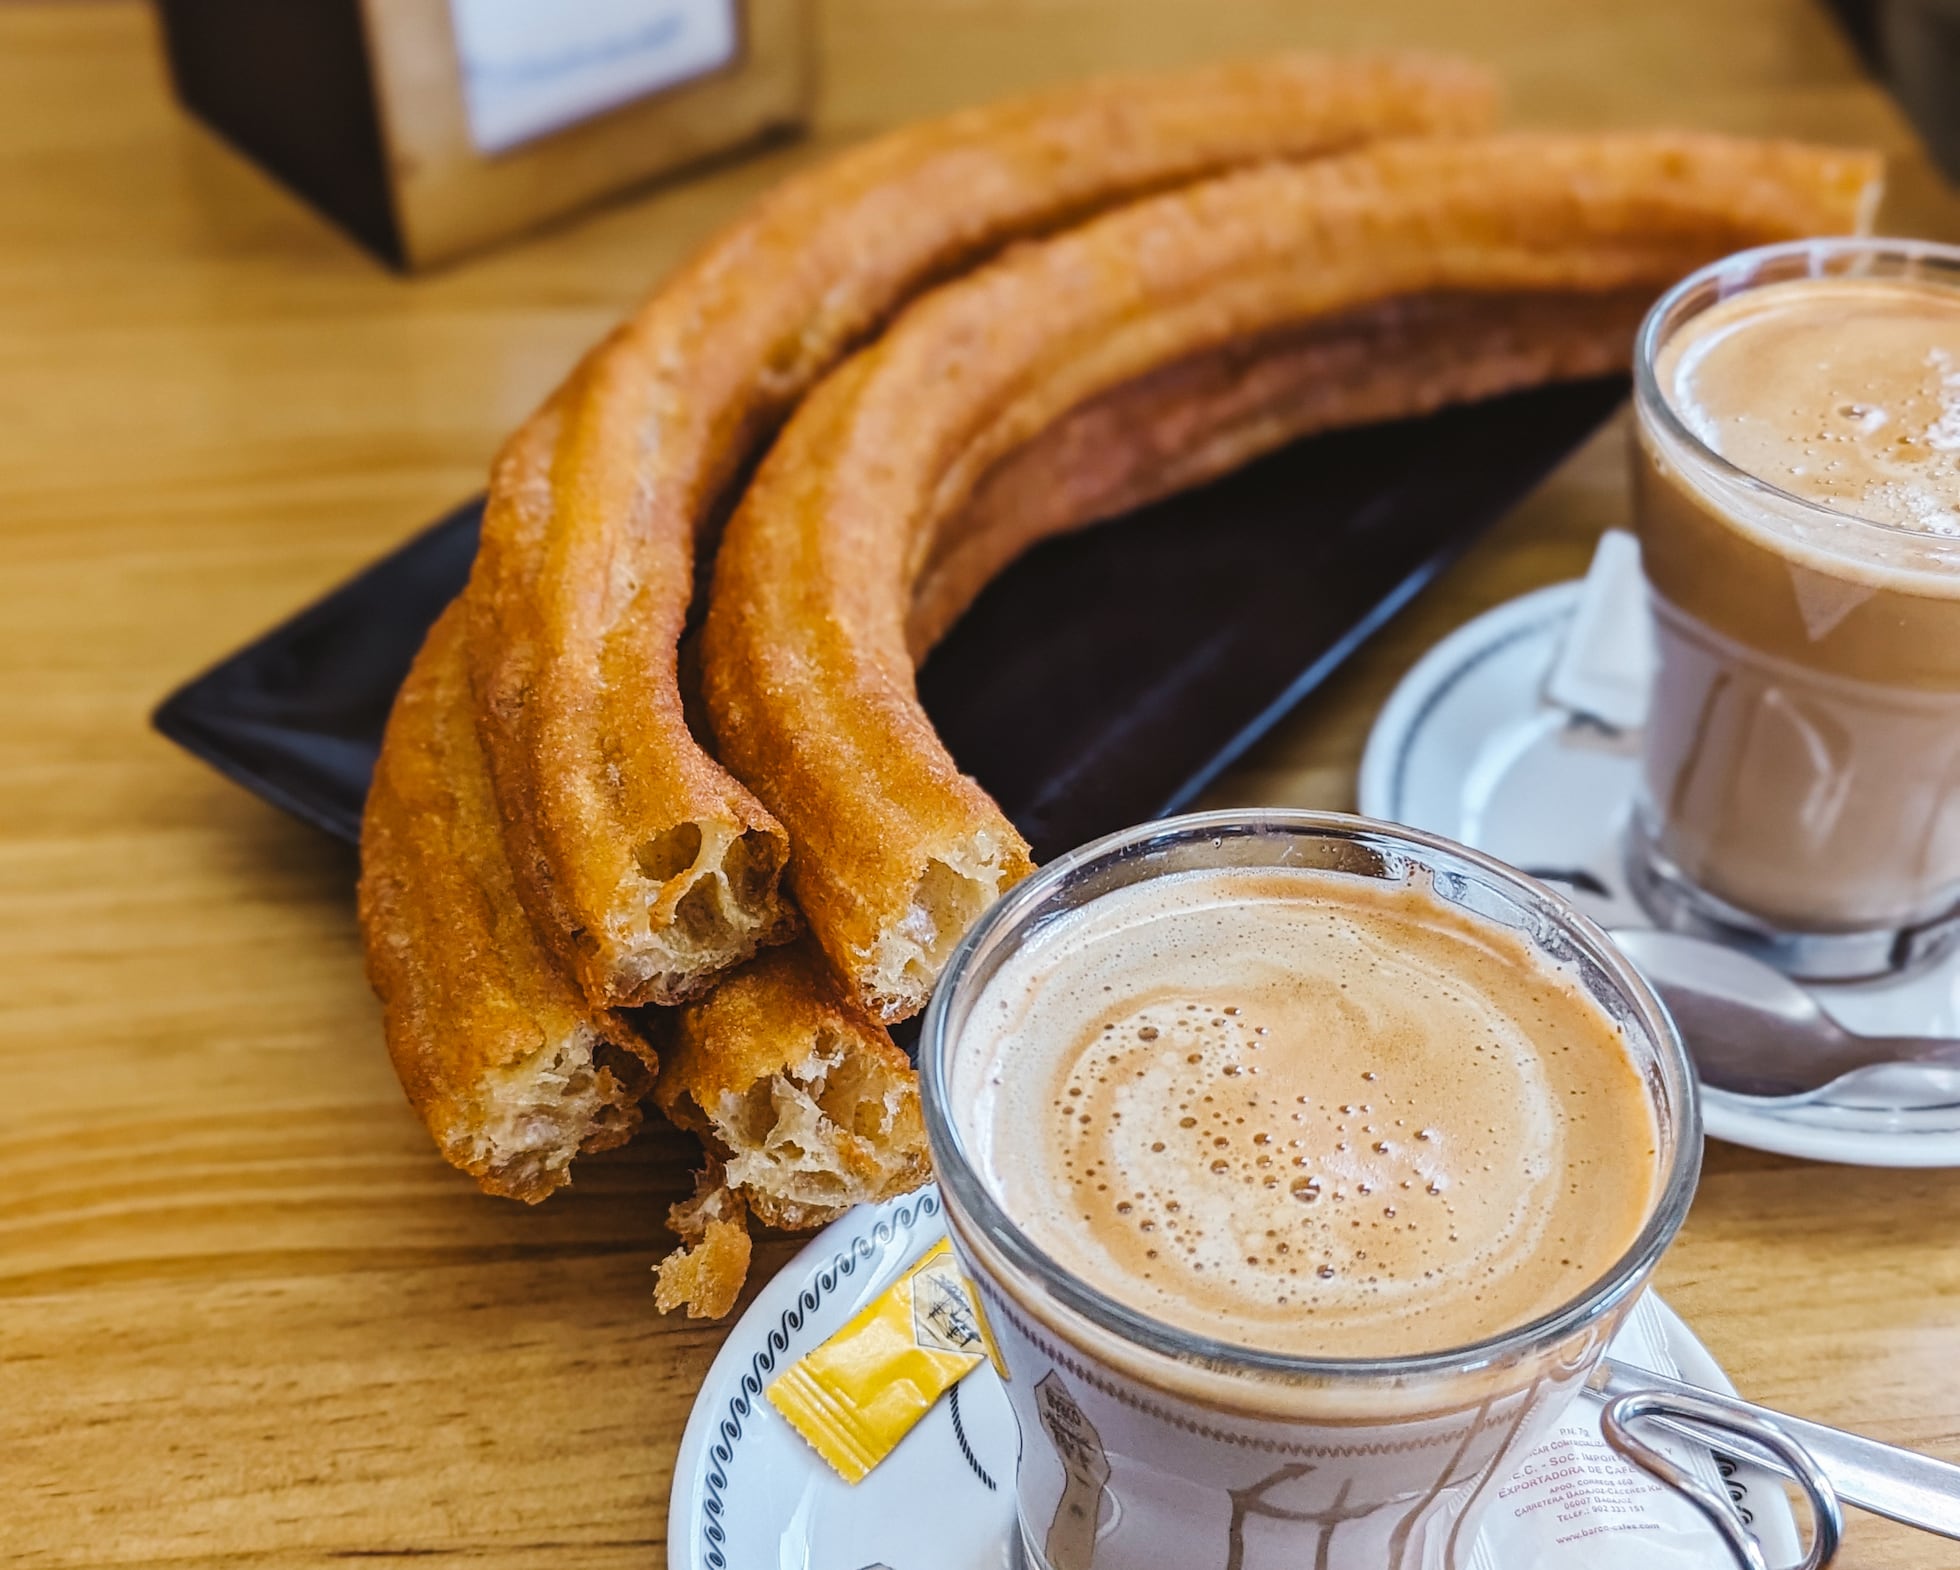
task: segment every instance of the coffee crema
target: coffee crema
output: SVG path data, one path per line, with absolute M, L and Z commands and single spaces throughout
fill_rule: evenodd
M 1306 870 L 1230 869 L 1175 874 L 1116 891 L 1045 927 L 990 980 L 968 1018 L 961 1091 L 965 1144 L 999 1202 L 1036 1245 L 1070 1273 L 1133 1310 L 1192 1333 L 1264 1351 L 1335 1358 L 1399 1356 L 1463 1346 L 1524 1325 L 1583 1293 L 1626 1253 L 1652 1211 L 1658 1180 L 1658 1134 L 1648 1095 L 1617 1027 L 1581 986 L 1512 934 L 1418 889 Z
M 1662 394 L 1704 445 L 1742 470 L 1796 495 L 1871 522 L 1960 537 L 1960 290 L 1910 281 L 1841 279 L 1775 282 L 1718 303 L 1692 321 L 1663 350 L 1655 367 Z

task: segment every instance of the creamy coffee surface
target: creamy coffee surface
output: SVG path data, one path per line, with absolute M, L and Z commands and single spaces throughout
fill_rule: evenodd
M 1960 289 L 1922 281 L 1831 278 L 1770 283 L 1717 304 L 1684 325 L 1664 347 L 1655 365 L 1663 396 L 1700 440 L 1735 466 L 1790 493 L 1878 523 L 1960 537 Z
M 1660 1166 L 1654 1112 L 1617 1027 L 1581 988 L 1510 933 L 1459 912 L 1427 892 L 1310 870 L 1228 869 L 1171 875 L 1115 892 L 1041 931 L 988 983 L 964 1026 L 957 1086 L 967 1146 L 1005 1209 L 1056 1262 L 1117 1300 L 1157 1320 L 1219 1340 L 1301 1356 L 1368 1357 L 1447 1349 L 1513 1329 L 1559 1306 L 1602 1277 L 1636 1237 L 1653 1205 Z

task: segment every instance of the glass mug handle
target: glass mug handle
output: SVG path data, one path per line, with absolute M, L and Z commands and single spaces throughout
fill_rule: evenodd
M 1769 1565 L 1724 1491 L 1714 1489 L 1632 1431 L 1634 1422 L 1652 1418 L 1705 1440 L 1710 1433 L 1732 1435 L 1770 1453 L 1805 1494 L 1811 1515 L 1812 1543 L 1801 1563 L 1787 1570 L 1823 1570 L 1834 1561 L 1842 1536 L 1842 1512 L 1835 1487 L 1807 1450 L 1779 1426 L 1744 1406 L 1710 1395 L 1654 1390 L 1635 1390 L 1608 1401 L 1602 1413 L 1602 1435 L 1613 1450 L 1686 1498 L 1717 1529 L 1742 1570 L 1782 1570 Z

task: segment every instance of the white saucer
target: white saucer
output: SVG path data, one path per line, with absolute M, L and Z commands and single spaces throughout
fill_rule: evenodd
M 991 1366 L 981 1365 L 931 1411 L 872 1475 L 855 1487 L 843 1483 L 761 1395 L 774 1376 L 843 1325 L 945 1232 L 938 1191 L 931 1186 L 895 1202 L 855 1210 L 819 1234 L 761 1293 L 730 1334 L 696 1398 L 677 1461 L 669 1512 L 668 1570 L 1012 1570 L 1012 1480 L 1018 1442 L 1010 1410 Z M 1655 1337 L 1681 1378 L 1733 1395 L 1733 1386 L 1680 1320 L 1649 1296 L 1614 1346 L 1623 1362 L 1648 1362 L 1633 1342 Z M 1765 1473 L 1722 1459 L 1719 1471 L 1772 1564 L 1791 1564 L 1800 1554 L 1795 1522 L 1779 1485 Z M 1597 1563 L 1596 1544 L 1536 1562 L 1534 1570 Z M 1713 1532 L 1694 1517 L 1691 1531 L 1706 1531 L 1708 1570 L 1726 1570 L 1733 1563 Z M 1583 1399 L 1575 1408 L 1596 1423 L 1596 1406 Z
M 1359 808 L 1366 815 L 1439 832 L 1550 880 L 1607 926 L 1651 926 L 1627 892 L 1619 844 L 1636 784 L 1638 733 L 1609 733 L 1543 700 L 1542 689 L 1578 605 L 1579 583 L 1552 585 L 1500 606 L 1459 629 L 1428 653 L 1398 686 L 1373 727 L 1360 775 Z M 1710 1135 L 1763 1150 L 1818 1160 L 1881 1166 L 1960 1166 L 1960 1105 L 1946 1101 L 1902 1110 L 1861 1102 L 1855 1089 L 1822 1104 L 1777 1109 L 1748 1097 L 1704 1089 L 1704 1119 Z M 1902 980 L 1817 987 L 1818 1000 L 1848 1026 L 1871 1033 L 1960 1033 L 1960 954 Z

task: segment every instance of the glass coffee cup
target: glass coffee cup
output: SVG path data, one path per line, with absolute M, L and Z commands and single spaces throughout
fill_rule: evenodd
M 1888 973 L 1946 950 L 1960 934 L 1960 465 L 1960 364 L 1928 334 L 1922 346 L 1908 326 L 1915 306 L 1960 324 L 1960 249 L 1892 240 L 1836 239 L 1783 244 L 1736 255 L 1690 276 L 1655 304 L 1638 337 L 1635 358 L 1634 501 L 1656 639 L 1657 671 L 1643 744 L 1643 778 L 1628 839 L 1629 875 L 1639 899 L 1659 924 L 1735 943 L 1802 977 L 1840 980 Z M 1750 381 L 1742 332 L 1764 333 L 1765 355 L 1796 353 L 1780 311 L 1830 323 L 1831 312 L 1906 312 L 1896 367 L 1910 396 L 1846 371 L 1848 392 L 1822 409 L 1786 363 Z M 1748 405 L 1719 425 L 1689 390 L 1720 348 Z M 1744 444 L 1755 472 L 1715 450 Z
M 1600 929 L 1550 891 L 1497 862 L 1432 835 L 1344 815 L 1276 810 L 1202 814 L 1129 829 L 1050 864 L 995 905 L 956 952 L 927 1014 L 919 1053 L 926 1119 L 954 1246 L 976 1293 L 1023 1440 L 1015 1488 L 1026 1564 L 1049 1570 L 1294 1570 L 1450 1570 L 1467 1563 L 1482 1511 L 1518 1462 L 1575 1399 L 1683 1221 L 1698 1177 L 1701 1137 L 1692 1071 L 1664 1009 Z M 1657 1149 L 1626 1152 L 1652 1169 L 1644 1217 L 1621 1255 L 1553 1310 L 1471 1344 L 1396 1356 L 1342 1358 L 1281 1354 L 1176 1327 L 1099 1290 L 1039 1246 L 1005 1201 L 969 1123 L 976 1103 L 977 1007 L 1001 968 L 1098 902 L 1159 878 L 1222 869 L 1312 868 L 1387 889 L 1415 888 L 1516 939 L 1579 986 L 1616 1030 L 1649 1106 Z

